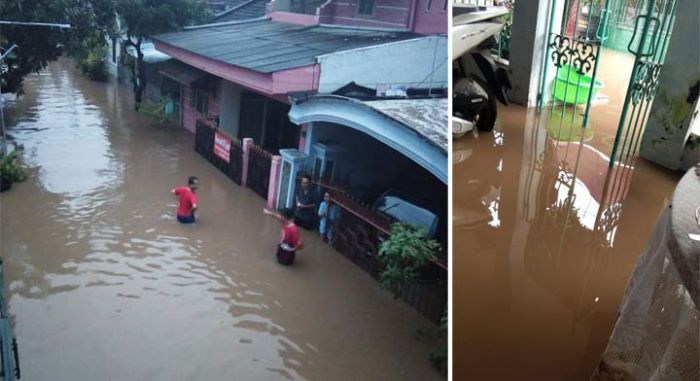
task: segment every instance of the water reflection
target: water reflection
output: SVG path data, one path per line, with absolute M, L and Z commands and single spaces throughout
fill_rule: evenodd
M 465 137 L 454 144 L 454 152 L 472 152 L 467 159 L 453 160 L 454 194 L 454 333 L 455 362 L 464 366 L 456 369 L 455 379 L 564 380 L 586 380 L 604 349 L 627 278 L 666 199 L 672 193 L 674 178 L 641 161 L 631 160 L 610 170 L 605 137 L 613 127 L 593 123 L 590 132 L 565 125 L 577 111 L 554 109 L 540 114 L 512 106 L 500 110 L 496 133 Z M 510 366 L 502 367 L 502 358 L 507 358 Z M 600 120 L 595 113 L 592 120 Z

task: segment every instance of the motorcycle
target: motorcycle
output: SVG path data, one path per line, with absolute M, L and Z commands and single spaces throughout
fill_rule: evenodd
M 493 129 L 497 115 L 497 100 L 506 106 L 508 102 L 506 91 L 512 87 L 505 69 L 497 65 L 490 51 L 497 46 L 496 36 L 505 25 L 501 17 L 509 13 L 510 4 L 505 2 L 506 6 L 492 6 L 488 7 L 462 4 L 453 4 L 453 26 L 452 31 L 453 57 L 453 117 L 452 121 L 453 139 L 457 139 L 474 130 L 489 131 Z M 481 75 L 476 75 L 477 70 Z

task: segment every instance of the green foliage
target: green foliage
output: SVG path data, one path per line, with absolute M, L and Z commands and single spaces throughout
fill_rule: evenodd
M 448 348 L 446 344 L 445 346 L 439 349 L 432 351 L 429 356 L 431 363 L 435 369 L 439 371 L 443 376 L 447 377 L 448 369 Z M 442 318 L 441 317 L 440 327 L 440 331 L 441 335 L 446 336 L 448 333 L 448 320 L 447 311 L 446 309 Z
M 135 69 L 134 88 L 135 106 L 138 111 L 140 107 L 147 80 L 143 67 L 143 53 L 141 49 L 142 42 L 153 35 L 177 30 L 188 24 L 193 24 L 205 19 L 206 15 L 202 1 L 194 0 L 115 0 L 115 9 L 118 14 L 127 37 L 125 42 L 134 47 L 137 53 L 137 57 Z
M 426 265 L 435 258 L 435 254 L 441 247 L 436 241 L 429 239 L 425 231 L 415 226 L 402 223 L 393 223 L 391 231 L 391 236 L 380 245 L 379 256 L 385 265 L 385 269 L 380 276 L 380 283 L 382 287 L 391 291 L 397 297 L 405 283 L 417 279 L 418 270 Z
M 448 374 L 448 348 L 444 347 L 431 352 L 429 356 L 431 363 L 435 369 L 439 372 L 446 378 Z
M 21 92 L 22 79 L 30 73 L 42 70 L 50 62 L 67 52 L 75 56 L 82 48 L 82 42 L 95 36 L 96 31 L 102 34 L 114 34 L 114 13 L 113 0 L 36 0 L 32 1 L 14 0 L 1 0 L 0 5 L 0 19 L 18 21 L 71 24 L 71 29 L 15 25 L 3 25 L 0 49 L 4 50 L 15 43 L 19 47 L 15 54 L 4 61 L 9 71 L 2 76 L 2 90 L 6 92 Z
M 141 106 L 138 111 L 152 118 L 157 126 L 173 126 L 173 117 L 170 115 L 165 113 L 166 101 L 154 102 L 147 100 L 141 104 Z
M 96 41 L 86 43 L 85 51 L 81 52 L 81 56 L 77 57 L 78 61 L 78 66 L 87 77 L 92 80 L 103 81 L 107 79 L 107 73 L 104 62 L 108 51 L 107 46 L 103 39 L 100 39 Z
M 11 182 L 21 182 L 26 180 L 26 175 L 23 169 L 17 156 L 16 152 L 11 152 L 11 153 L 0 158 L 0 176 L 4 181 Z

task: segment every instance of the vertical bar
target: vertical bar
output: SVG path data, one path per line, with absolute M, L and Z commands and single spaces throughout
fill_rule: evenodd
M 576 71 L 579 75 L 577 81 L 574 96 L 573 109 L 571 120 L 571 128 L 573 129 L 577 112 L 576 110 L 581 81 L 581 77 L 585 75 L 585 73 Z M 589 42 L 588 35 L 589 34 L 593 11 L 593 4 L 589 2 L 588 9 L 588 17 L 583 43 L 586 44 Z M 594 82 L 591 82 L 591 87 L 589 90 L 589 96 L 586 102 L 590 102 L 593 91 L 592 91 L 595 85 Z M 594 68 L 598 66 L 598 62 L 597 61 L 600 57 L 596 56 L 596 60 L 594 63 Z M 599 48 L 596 52 L 597 56 L 601 50 Z M 567 148 L 567 156 L 568 154 L 568 146 Z M 574 38 L 574 44 L 576 41 Z
M 672 32 L 672 27 L 675 22 L 675 14 L 676 10 L 677 0 L 672 0 L 671 14 L 670 12 L 671 20 L 667 26 L 667 30 L 664 36 L 663 47 L 662 45 L 660 60 L 665 62 L 666 50 L 668 46 L 668 42 L 670 39 L 670 35 Z
M 627 114 L 631 97 L 631 88 L 628 88 L 624 103 L 620 121 L 617 130 L 609 164 L 609 168 L 613 166 L 617 152 L 622 130 Z M 640 41 L 640 47 L 636 54 L 634 66 L 631 74 L 629 83 L 632 84 L 639 72 L 639 65 L 645 44 L 649 27 L 651 20 L 648 16 L 645 20 Z M 651 14 L 653 10 L 654 2 L 650 0 L 647 7 L 647 15 Z
M 603 39 L 601 38 L 596 60 L 596 64 L 594 67 L 591 80 L 592 84 L 591 90 L 589 94 L 586 107 L 583 118 L 582 125 L 584 129 L 588 127 L 589 116 L 592 104 L 593 96 L 593 90 L 595 86 L 599 65 L 603 49 L 602 50 Z M 605 6 L 601 13 L 602 20 L 599 21 L 599 23 L 604 23 L 603 28 L 603 32 L 602 36 L 604 36 L 607 29 L 607 24 L 609 20 L 609 14 L 610 0 L 606 0 Z M 600 30 L 600 26 L 599 24 L 598 30 Z
M 667 42 L 667 37 L 673 23 L 675 12 L 676 0 L 670 0 L 670 2 L 667 1 L 664 9 L 665 13 L 662 26 L 658 35 L 657 36 L 657 46 L 658 48 L 661 39 L 665 39 Z M 663 48 L 657 50 L 652 58 L 652 64 L 664 65 L 663 64 L 665 56 L 663 52 Z M 651 104 L 655 94 L 651 94 L 649 100 L 646 100 L 645 108 L 642 120 L 642 127 L 646 125 Z M 634 145 L 628 153 L 634 155 L 638 147 L 639 141 L 643 133 L 640 128 L 640 130 L 633 139 L 634 139 Z
M 538 108 L 542 107 L 544 100 L 545 93 L 544 93 L 547 80 L 547 67 L 550 50 L 550 44 L 554 19 L 555 15 L 556 5 L 556 0 L 550 0 L 549 3 L 551 7 L 550 15 L 548 24 L 546 44 L 545 50 L 545 54 L 543 60 L 543 71 L 540 86 L 540 93 L 538 99 Z

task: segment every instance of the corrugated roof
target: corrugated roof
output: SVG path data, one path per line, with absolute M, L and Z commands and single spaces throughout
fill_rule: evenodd
M 398 121 L 416 132 L 447 153 L 448 147 L 448 102 L 446 98 L 438 98 L 436 99 L 411 99 L 387 100 L 365 101 L 363 103 L 389 117 Z
M 409 32 L 376 31 L 363 29 L 354 29 L 324 26 L 305 26 L 271 21 L 267 19 L 224 25 L 212 25 L 179 32 L 157 35 L 154 39 L 197 54 L 233 65 L 264 73 L 268 73 L 313 64 L 317 56 L 337 52 L 415 38 L 419 36 Z

